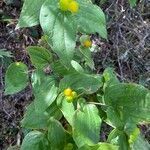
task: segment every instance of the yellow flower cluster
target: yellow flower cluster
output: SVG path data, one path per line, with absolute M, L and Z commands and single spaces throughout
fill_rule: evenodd
M 68 103 L 69 101 L 69 103 L 73 102 L 73 100 L 77 97 L 77 93 L 71 89 L 69 88 L 68 88 L 64 90 L 64 95 Z
M 77 1 L 73 0 L 60 0 L 59 2 L 59 6 L 62 11 L 70 11 L 72 13 L 77 13 L 79 9 L 79 5 Z

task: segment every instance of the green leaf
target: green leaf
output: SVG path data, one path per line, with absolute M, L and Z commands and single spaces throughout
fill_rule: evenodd
M 5 77 L 5 93 L 6 95 L 10 94 L 14 94 L 21 91 L 22 90 L 27 86 L 29 81 L 28 76 L 28 69 L 26 65 L 20 62 L 15 62 L 17 63 L 13 63 L 8 67 Z
M 44 0 L 35 0 L 33 1 L 29 0 L 25 0 L 23 6 L 19 20 L 17 27 L 19 28 L 20 27 L 31 27 L 39 24 L 39 17 L 40 11 L 42 4 L 46 1 Z
M 22 127 L 26 128 L 35 129 L 44 129 L 48 127 L 48 123 L 49 115 L 47 112 L 39 113 L 35 110 L 35 107 L 33 101 L 28 107 L 23 119 L 21 122 Z
M 52 117 L 56 119 L 56 120 L 60 120 L 62 117 L 62 113 L 56 103 L 57 102 L 53 102 L 46 110 L 47 114 L 48 112 L 49 117 Z
M 120 134 L 120 130 L 117 129 L 119 128 L 114 128 L 109 134 L 107 140 L 108 144 L 109 143 L 117 145 L 116 144 L 118 145 L 118 135 Z
M 80 52 L 81 52 L 84 59 L 85 59 L 85 63 L 92 69 L 96 68 L 94 66 L 94 62 L 92 58 L 91 52 L 89 48 L 80 48 Z
M 129 0 L 130 5 L 131 7 L 135 7 L 136 5 L 137 0 Z
M 48 76 L 43 73 L 44 72 L 36 71 L 34 74 L 33 72 L 32 79 L 33 93 L 35 97 L 35 102 L 34 100 L 36 110 L 40 113 L 40 112 L 44 112 L 55 100 L 57 96 L 57 94 L 58 88 L 56 87 L 54 78 L 52 76 Z
M 60 94 L 57 99 L 57 102 L 58 106 L 62 112 L 65 118 L 69 123 L 72 127 L 73 124 L 73 116 L 75 112 L 75 109 L 73 103 L 68 103 L 63 95 L 64 94 Z
M 111 144 L 119 145 L 119 150 L 130 150 L 129 147 L 128 137 L 127 134 L 123 131 L 117 129 L 119 128 L 116 128 L 113 130 L 112 131 L 109 135 L 107 141 L 108 142 L 113 143 Z
M 120 113 L 116 108 L 109 106 L 106 111 L 107 115 L 107 119 L 106 120 L 107 124 L 109 124 L 111 126 L 115 128 L 116 127 L 121 130 L 123 130 L 124 126 L 124 122 L 120 119 L 123 119 L 121 118 Z
M 73 68 L 68 68 L 64 65 L 62 64 L 60 60 L 56 61 L 51 63 L 51 67 L 54 73 L 60 76 L 68 75 L 69 74 L 75 71 L 74 70 Z
M 118 150 L 118 146 L 107 143 L 99 143 L 98 146 L 99 146 L 97 150 Z
M 119 146 L 119 150 L 130 150 L 129 141 L 128 143 L 128 138 L 127 134 L 123 131 L 119 130 L 117 128 L 113 130 L 109 135 L 107 142 L 110 142 L 111 143 Z
M 119 137 L 118 135 L 118 140 L 119 150 L 130 150 L 130 146 L 128 141 L 128 137 L 127 137 L 126 133 L 122 132 L 121 131 Z
M 149 150 L 150 148 L 150 144 L 141 136 L 143 135 L 139 135 L 137 139 L 132 146 L 132 150 Z
M 27 108 L 26 112 L 22 121 L 21 120 L 21 124 L 23 128 L 34 129 L 47 129 L 48 127 L 48 121 L 50 117 L 52 117 L 59 120 L 60 118 L 61 120 L 62 115 L 61 111 L 59 109 L 56 104 L 56 103 L 51 104 L 46 110 L 45 112 L 39 113 L 40 112 L 36 111 L 35 106 L 33 101 Z
M 48 135 L 48 140 L 49 140 L 51 144 L 51 148 L 55 149 L 53 150 L 63 149 L 64 146 L 66 141 L 66 136 L 64 128 L 62 126 L 59 121 L 56 120 L 52 118 L 49 120 Z
M 58 2 L 59 1 L 54 0 L 49 1 L 46 1 L 42 6 L 40 16 L 40 21 L 42 28 L 45 33 L 45 34 L 49 36 L 49 43 L 52 47 L 53 51 L 56 52 L 59 57 L 64 64 L 68 66 L 73 57 L 74 53 L 75 44 L 76 38 L 76 27 L 73 22 L 72 17 L 72 15 L 68 13 L 64 13 L 60 11 L 59 7 L 56 7 L 56 6 Z
M 31 46 L 27 48 L 27 50 L 29 54 L 31 61 L 34 66 L 38 68 L 42 68 L 46 66 L 51 63 L 52 59 L 52 54 L 46 49 L 42 47 L 35 46 Z
M 21 150 L 46 150 L 46 140 L 43 133 L 42 133 L 38 131 L 31 131 L 33 132 L 29 132 L 25 137 L 21 146 Z
M 74 116 L 73 129 L 73 136 L 74 140 L 78 147 L 81 147 L 85 145 L 85 144 L 90 145 L 97 144 L 99 142 L 100 136 L 99 137 L 100 132 L 101 120 L 99 116 L 98 110 L 96 106 L 91 104 L 87 105 L 86 104 L 83 108 L 83 110 L 77 110 Z
M 78 72 L 80 73 L 84 73 L 84 70 L 81 65 L 77 62 L 73 60 L 71 62 L 72 67 Z
M 132 132 L 129 137 L 129 142 L 130 144 L 134 143 L 137 139 L 138 135 L 139 137 L 140 132 L 139 128 L 135 127 L 135 128 Z
M 119 84 L 120 83 L 116 76 L 116 75 L 113 68 L 106 68 L 103 73 L 104 83 L 104 89 L 108 86 L 113 86 L 111 85 Z
M 87 94 L 91 94 L 97 91 L 102 85 L 101 77 L 98 77 L 94 75 L 83 74 L 79 73 L 73 73 L 75 74 L 66 75 L 60 82 L 60 88 L 62 91 L 67 88 L 69 87 L 76 91 L 76 92 L 81 93 L 83 92 Z
M 112 116 L 116 113 L 117 113 L 119 118 L 124 125 L 130 122 L 132 125 L 132 123 L 134 124 L 138 123 L 142 121 L 150 121 L 150 91 L 142 86 L 140 85 L 135 84 L 131 84 L 119 83 L 121 84 L 114 85 L 106 88 L 104 96 L 104 100 L 106 104 L 107 105 L 111 106 L 115 112 L 115 113 L 111 112 L 113 114 L 109 115 Z M 112 120 L 114 119 L 108 116 L 110 118 L 108 119 Z
M 79 11 L 76 16 L 76 20 L 79 27 L 80 32 L 81 31 L 89 34 L 90 33 L 94 33 L 96 32 L 100 34 L 100 36 L 106 39 L 107 39 L 107 35 L 106 24 L 105 16 L 103 12 L 100 8 L 100 7 L 97 6 L 82 0 L 78 0 L 80 7 Z
M 108 143 L 106 143 L 102 142 L 104 143 L 99 143 L 92 146 L 90 146 L 86 145 L 78 149 L 79 150 L 118 150 L 118 146 L 113 145 Z

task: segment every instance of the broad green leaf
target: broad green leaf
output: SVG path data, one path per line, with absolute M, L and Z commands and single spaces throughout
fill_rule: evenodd
M 34 66 L 38 68 L 42 68 L 46 66 L 51 63 L 52 59 L 52 54 L 46 49 L 42 47 L 35 46 L 31 46 L 27 48 L 27 50 L 29 54 L 31 61 Z
M 71 125 L 73 125 L 73 116 L 75 112 L 75 109 L 73 103 L 68 103 L 63 95 L 64 94 L 60 94 L 57 99 L 57 102 L 58 106 L 62 112 L 65 118 L 69 123 Z
M 98 110 L 95 105 L 90 104 L 83 106 L 83 110 L 77 110 L 74 116 L 73 121 L 73 136 L 74 140 L 78 147 L 81 147 L 85 145 L 85 144 L 90 145 L 96 144 L 98 143 L 100 138 L 99 133 L 100 135 L 101 120 L 99 116 Z
M 132 147 L 132 150 L 150 150 L 150 144 L 141 136 L 143 135 L 139 135 L 137 139 L 131 147 Z
M 39 19 L 40 11 L 42 4 L 46 1 L 44 0 L 32 0 L 34 1 L 29 0 L 25 0 L 23 6 L 19 20 L 17 27 L 19 28 L 20 27 L 31 27 L 39 24 Z
M 113 130 L 112 131 L 109 135 L 107 141 L 108 142 L 113 143 L 111 144 L 119 145 L 119 150 L 130 150 L 129 147 L 128 137 L 126 133 L 123 131 L 119 130 L 116 128 Z
M 75 70 L 71 67 L 72 68 L 67 68 L 66 66 L 61 63 L 61 61 L 57 60 L 59 61 L 56 61 L 52 63 L 51 62 L 51 67 L 54 73 L 60 76 L 68 75 L 69 74 L 75 72 Z
M 113 127 L 115 128 L 116 127 L 121 130 L 123 130 L 124 124 L 124 123 L 121 119 L 123 118 L 120 117 L 120 113 L 116 108 L 109 106 L 106 111 L 107 117 L 106 121 L 107 123 L 108 124 Z
M 129 146 L 130 148 L 131 145 L 132 149 L 135 142 L 136 144 L 138 141 L 139 136 L 140 132 L 138 128 L 136 127 L 135 126 L 134 130 L 130 135 L 129 137 L 126 133 L 119 130 L 117 128 L 113 130 L 112 131 L 109 135 L 107 141 L 107 142 L 118 145 L 120 146 L 120 150 L 130 150 Z M 134 149 L 137 150 L 139 149 Z M 130 143 L 130 146 L 129 145 Z
M 49 120 L 48 135 L 48 140 L 49 140 L 51 144 L 51 148 L 53 148 L 53 150 L 56 150 L 63 149 L 64 146 L 66 141 L 66 136 L 64 128 L 62 126 L 59 121 L 56 120 L 52 118 Z
M 111 85 L 119 84 L 120 83 L 115 74 L 113 68 L 106 68 L 103 73 L 104 83 L 104 89 L 108 86 L 113 86 Z
M 129 122 L 126 123 L 124 127 L 125 134 L 126 133 L 129 137 L 129 143 L 133 143 L 136 138 L 136 135 L 137 137 L 140 132 L 139 128 L 137 128 L 137 124 L 135 124 L 129 121 Z
M 94 61 L 93 61 L 90 49 L 86 48 L 80 48 L 80 52 L 81 52 L 84 59 L 85 59 L 85 63 L 92 69 L 96 68 L 94 66 Z
M 132 7 L 136 6 L 136 4 L 137 0 L 129 0 L 130 6 Z
M 21 150 L 46 150 L 46 146 L 47 142 L 46 144 L 46 138 L 45 140 L 44 134 L 38 131 L 31 131 L 33 132 L 29 132 L 25 137 L 21 146 Z
M 43 30 L 45 34 L 49 36 L 49 43 L 52 47 L 54 52 L 56 52 L 59 57 L 64 64 L 68 66 L 73 57 L 74 53 L 75 44 L 76 38 L 76 27 L 73 22 L 72 17 L 72 15 L 68 13 L 64 13 L 60 11 L 59 7 L 57 5 L 58 1 L 56 0 L 49 0 L 51 1 L 46 1 L 42 6 L 40 14 L 40 22 Z
M 29 81 L 28 76 L 28 69 L 26 65 L 20 62 L 15 62 L 17 63 L 12 63 L 8 68 L 6 72 L 5 79 L 5 93 L 6 95 L 10 94 L 14 94 L 21 91 L 22 90 L 27 86 Z
M 80 73 L 84 73 L 84 70 L 81 65 L 77 62 L 73 60 L 71 62 L 72 67 L 78 72 Z
M 98 146 L 99 146 L 97 150 L 118 150 L 118 146 L 107 143 L 99 143 Z
M 99 143 L 92 146 L 90 146 L 86 145 L 78 149 L 79 150 L 118 150 L 118 146 L 113 145 L 108 143 L 106 143 L 102 142 L 104 143 Z
M 107 142 L 110 142 L 111 143 L 119 146 L 119 150 L 130 150 L 129 141 L 128 143 L 128 138 L 127 134 L 123 131 L 119 130 L 117 128 L 113 130 L 110 134 L 108 138 Z
M 21 124 L 23 128 L 34 129 L 47 129 L 48 125 L 48 121 L 50 117 L 52 117 L 59 120 L 60 118 L 61 120 L 62 115 L 61 111 L 59 109 L 56 104 L 56 103 L 51 104 L 46 110 L 45 112 L 39 113 L 39 112 L 35 110 L 35 106 L 33 101 L 27 108 L 27 110 L 22 121 L 21 120 Z
M 131 84 L 119 83 L 121 84 L 114 85 L 106 88 L 104 96 L 104 100 L 106 104 L 107 105 L 111 106 L 115 112 L 115 113 L 111 112 L 113 114 L 109 115 L 112 116 L 116 113 L 117 113 L 119 118 L 124 125 L 130 122 L 131 124 L 134 123 L 134 124 L 138 123 L 142 121 L 150 121 L 150 91 L 142 86 L 140 85 L 135 84 Z M 108 119 L 113 120 L 113 119 L 109 117 Z
M 129 144 L 127 135 L 123 132 L 119 134 L 121 135 L 118 136 L 118 140 L 119 150 L 130 150 L 130 145 Z
M 59 120 L 62 118 L 62 113 L 56 103 L 57 102 L 53 102 L 46 110 L 47 114 L 48 112 L 49 117 L 53 117 L 54 119 Z
M 100 36 L 106 39 L 107 39 L 107 35 L 106 24 L 105 16 L 103 12 L 100 8 L 100 7 L 97 6 L 82 0 L 78 0 L 80 7 L 79 11 L 76 16 L 76 20 L 80 31 L 84 32 L 85 33 L 94 33 L 96 32 L 100 34 Z
M 81 93 L 83 92 L 87 94 L 91 94 L 97 91 L 102 85 L 101 77 L 98 77 L 94 75 L 83 74 L 79 73 L 73 73 L 75 74 L 66 75 L 60 82 L 60 88 L 62 91 L 67 88 L 69 87 L 76 91 L 76 92 Z
M 36 110 L 40 113 L 40 112 L 44 112 L 55 100 L 57 96 L 57 94 L 58 88 L 56 87 L 54 77 L 45 75 L 46 74 L 39 72 L 41 71 L 36 71 L 36 72 L 32 74 L 32 79 L 33 93 L 35 97 L 35 101 L 34 102 Z
M 114 128 L 109 134 L 107 140 L 107 142 L 113 144 L 117 145 L 118 143 L 118 135 L 120 134 L 120 130 L 119 130 L 116 128 Z
M 38 129 L 43 129 L 47 128 L 48 124 L 49 114 L 47 112 L 39 113 L 35 110 L 35 107 L 33 101 L 28 107 L 23 119 L 21 122 L 21 124 L 23 128 Z

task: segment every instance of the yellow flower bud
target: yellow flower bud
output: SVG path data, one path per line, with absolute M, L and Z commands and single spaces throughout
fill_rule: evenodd
M 77 94 L 74 90 L 72 93 L 72 97 L 75 98 L 77 97 Z
M 67 96 L 72 96 L 72 89 L 68 88 L 64 90 L 64 95 Z
M 140 132 L 139 128 L 135 128 L 133 132 L 131 134 L 129 138 L 129 142 L 130 144 L 134 143 L 137 137 L 139 136 Z
M 77 13 L 79 9 L 79 5 L 78 2 L 74 1 L 70 2 L 69 5 L 68 10 L 72 13 Z
M 19 66 L 20 64 L 20 62 L 16 62 L 16 66 Z
M 73 102 L 74 99 L 73 96 L 66 96 L 66 101 L 69 103 Z
M 59 2 L 59 6 L 62 11 L 68 11 L 68 9 L 69 5 L 72 0 L 60 0 Z
M 72 143 L 68 143 L 64 148 L 63 150 L 73 150 L 74 148 L 73 144 Z
M 87 48 L 91 47 L 92 45 L 92 41 L 90 40 L 86 40 L 83 42 L 83 46 Z

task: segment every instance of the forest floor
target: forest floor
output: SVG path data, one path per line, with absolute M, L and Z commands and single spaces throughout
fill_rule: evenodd
M 118 77 L 121 81 L 130 82 L 134 82 L 139 83 L 146 87 L 150 89 L 150 4 L 149 0 L 145 0 L 138 2 L 137 6 L 132 10 L 126 0 L 108 0 L 105 4 L 100 4 L 99 0 L 95 0 L 95 3 L 103 9 L 106 15 L 107 23 L 108 37 L 108 41 L 102 39 L 97 35 L 91 35 L 92 40 L 97 46 L 97 52 L 92 54 L 95 62 L 96 72 L 101 73 L 107 66 L 114 67 Z M 32 101 L 32 92 L 30 87 L 28 87 L 23 91 L 15 95 L 11 96 L 3 96 L 4 82 L 4 75 L 9 62 L 14 61 L 22 61 L 30 66 L 29 56 L 27 54 L 25 48 L 30 45 L 36 45 L 38 42 L 42 34 L 41 29 L 39 26 L 31 28 L 21 29 L 15 30 L 16 25 L 18 20 L 22 5 L 21 0 L 6 0 L 5 1 L 0 0 L 0 50 L 5 49 L 11 52 L 13 56 L 12 58 L 0 64 L 0 150 L 6 150 L 10 145 L 14 145 L 19 144 L 22 140 L 23 134 L 20 126 L 20 122 L 22 118 L 27 105 Z M 141 125 L 140 128 L 142 132 L 146 139 L 150 142 L 150 125 Z M 102 140 L 105 140 L 109 131 L 109 127 L 104 124 L 102 132 Z

